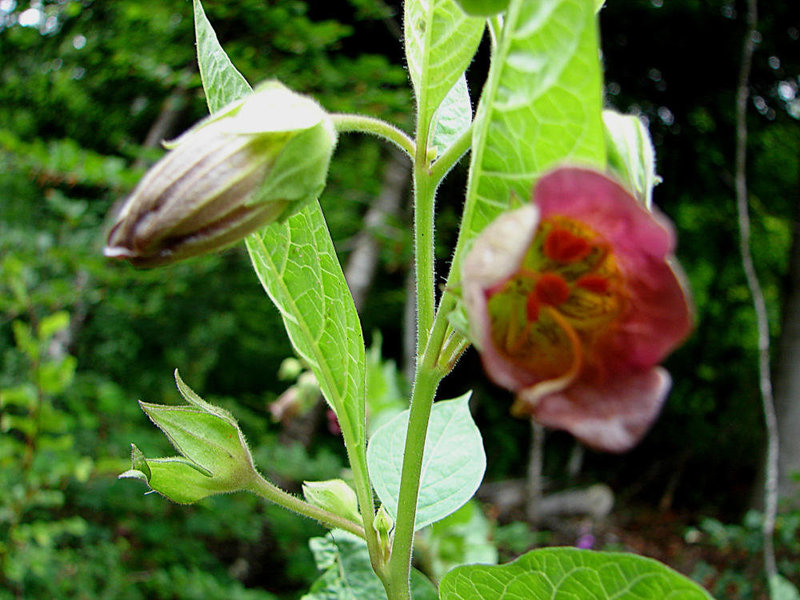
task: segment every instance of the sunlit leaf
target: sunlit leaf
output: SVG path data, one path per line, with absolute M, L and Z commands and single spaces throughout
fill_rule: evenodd
M 312 368 L 323 394 L 337 414 L 343 427 L 349 427 L 359 441 L 365 440 L 365 416 L 364 397 L 365 375 L 365 352 L 360 323 L 319 204 L 315 200 L 282 223 L 276 223 L 248 237 L 247 246 L 260 281 L 280 312 L 294 349 Z
M 571 548 L 548 548 L 529 552 L 511 563 L 498 566 L 473 565 L 457 567 L 442 578 L 439 591 L 441 600 L 495 600 L 499 598 L 534 600 L 637 600 L 649 599 L 670 600 L 711 600 L 711 596 L 695 583 L 655 560 L 630 554 L 596 552 Z
M 508 210 L 513 198 L 528 200 L 533 184 L 543 172 L 561 163 L 568 162 L 604 168 L 606 159 L 602 114 L 602 75 L 599 57 L 597 22 L 594 0 L 540 0 L 533 2 L 513 0 L 504 21 L 504 31 L 476 112 L 467 196 L 453 272 L 458 273 L 457 263 L 465 245 L 502 212 Z
M 429 120 L 468 66 L 478 46 L 483 32 L 484 20 L 466 15 L 454 0 L 410 0 L 404 3 L 404 34 L 407 63 L 418 102 L 418 110 L 422 120 Z
M 195 30 L 196 37 L 199 69 L 210 112 L 214 112 L 233 101 L 240 99 L 251 91 L 250 85 L 232 63 L 227 55 L 220 45 L 215 32 L 205 14 L 200 0 L 194 0 Z

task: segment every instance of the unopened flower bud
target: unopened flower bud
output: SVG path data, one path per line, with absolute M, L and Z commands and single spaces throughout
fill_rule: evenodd
M 157 427 L 163 431 L 180 455 L 166 458 L 147 459 L 136 446 L 132 447 L 131 468 L 118 477 L 139 479 L 147 483 L 150 488 L 177 503 L 190 504 L 209 496 L 250 489 L 253 483 L 258 477 L 249 448 L 237 423 L 231 414 L 223 409 L 207 403 L 184 383 L 176 371 L 175 376 L 179 391 L 189 405 L 169 406 L 140 402 L 140 406 Z
M 336 134 L 329 117 L 315 101 L 295 93 L 278 82 L 270 81 L 257 88 L 252 95 L 231 104 L 196 125 L 169 145 L 170 151 L 148 171 L 127 200 L 110 232 L 104 254 L 109 257 L 129 259 L 135 266 L 150 267 L 173 262 L 225 247 L 261 227 L 291 214 L 306 201 L 316 197 L 324 187 L 329 163 L 336 141 Z
M 356 494 L 346 482 L 340 479 L 333 479 L 325 481 L 304 481 L 302 485 L 303 494 L 307 501 L 311 504 L 357 523 L 361 521 Z
M 391 554 L 394 532 L 394 521 L 382 504 L 376 513 L 373 526 L 377 534 L 378 544 L 383 555 L 384 560 L 388 560 Z

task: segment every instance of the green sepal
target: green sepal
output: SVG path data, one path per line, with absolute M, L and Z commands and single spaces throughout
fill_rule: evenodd
M 310 504 L 326 510 L 356 523 L 361 523 L 361 517 L 358 511 L 357 497 L 354 491 L 344 480 L 337 479 L 322 481 L 304 481 L 302 485 L 303 496 Z
M 151 477 L 151 472 L 147 463 L 145 456 L 135 444 L 131 444 L 131 458 L 132 470 L 135 470 L 143 474 L 148 481 Z M 119 476 L 122 478 L 125 474 Z M 131 472 L 129 471 L 125 473 Z
M 168 406 L 140 402 L 140 406 L 157 427 L 162 430 L 181 456 L 148 460 L 136 446 L 132 446 L 131 469 L 121 474 L 120 478 L 135 478 L 146 482 L 151 489 L 178 503 L 191 503 L 211 495 L 247 489 L 257 475 L 247 443 L 233 416 L 226 410 L 207 403 L 183 382 L 176 371 L 175 376 L 179 391 L 189 406 Z
M 246 204 L 250 206 L 265 202 L 278 200 L 291 202 L 291 212 L 295 212 L 303 204 L 317 198 L 325 187 L 331 156 L 336 143 L 336 133 L 330 118 L 323 113 L 320 122 L 308 129 L 297 133 L 285 143 L 257 193 Z

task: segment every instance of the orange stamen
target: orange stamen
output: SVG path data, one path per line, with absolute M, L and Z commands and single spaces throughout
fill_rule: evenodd
M 586 257 L 592 251 L 592 246 L 584 239 L 574 234 L 568 230 L 559 227 L 555 227 L 548 233 L 543 246 L 544 254 L 551 260 L 564 263 L 574 263 Z
M 526 315 L 528 323 L 536 322 L 539 317 L 540 304 L 536 292 L 532 290 L 528 295 L 526 302 Z
M 583 364 L 583 353 L 580 338 L 567 319 L 552 307 L 545 307 L 551 317 L 563 330 L 572 346 L 573 354 L 573 360 L 568 370 L 562 375 L 556 378 L 543 381 L 520 391 L 511 411 L 516 416 L 521 416 L 527 413 L 545 396 L 559 392 L 572 384 L 579 374 Z
M 577 280 L 576 285 L 579 287 L 596 294 L 604 294 L 608 292 L 610 282 L 607 277 L 589 274 L 583 276 Z
M 560 275 L 552 273 L 545 273 L 540 276 L 535 288 L 536 298 L 543 304 L 553 306 L 557 306 L 569 299 L 570 291 L 568 284 Z

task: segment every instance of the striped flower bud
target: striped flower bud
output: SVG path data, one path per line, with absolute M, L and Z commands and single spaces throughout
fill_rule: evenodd
M 137 267 L 150 267 L 170 263 L 225 247 L 263 226 L 289 215 L 322 191 L 336 140 L 335 130 L 328 116 L 316 102 L 293 92 L 278 82 L 272 81 L 259 86 L 252 95 L 231 104 L 197 124 L 167 147 L 171 150 L 147 172 L 125 203 L 109 235 L 104 254 L 109 257 L 127 259 Z

